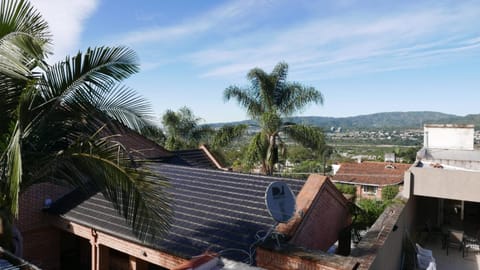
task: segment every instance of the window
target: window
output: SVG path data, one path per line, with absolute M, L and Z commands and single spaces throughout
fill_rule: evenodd
M 363 187 L 362 185 L 363 191 L 363 193 L 370 194 L 376 194 L 377 192 L 377 186 L 368 186 L 364 185 Z

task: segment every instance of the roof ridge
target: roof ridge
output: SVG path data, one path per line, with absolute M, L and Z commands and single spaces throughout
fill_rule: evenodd
M 217 174 L 235 175 L 250 176 L 261 178 L 270 179 L 274 179 L 283 180 L 288 179 L 288 181 L 291 181 L 298 182 L 303 185 L 305 181 L 300 179 L 281 177 L 273 176 L 269 176 L 258 174 L 253 174 L 237 172 L 220 170 L 209 169 L 192 167 L 183 166 L 171 164 L 163 163 L 161 163 L 160 167 L 165 167 L 180 168 L 183 170 L 201 171 L 205 171 Z

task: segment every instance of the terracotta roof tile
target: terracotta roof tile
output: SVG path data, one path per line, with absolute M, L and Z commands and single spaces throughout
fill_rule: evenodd
M 384 162 L 363 162 L 361 163 L 342 163 L 337 173 L 332 177 L 334 181 L 362 184 L 383 186 L 399 184 L 403 182 L 404 174 L 412 165 L 411 164 Z

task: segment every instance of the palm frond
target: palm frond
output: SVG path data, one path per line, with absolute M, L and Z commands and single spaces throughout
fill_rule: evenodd
M 283 94 L 286 82 L 288 71 L 288 64 L 284 62 L 279 62 L 274 68 L 270 75 L 272 80 L 274 81 L 274 90 L 272 95 L 273 95 L 274 102 L 277 107 L 279 107 L 282 105 L 282 101 L 281 97 Z
M 286 79 L 288 72 L 288 64 L 285 62 L 279 62 L 274 68 L 271 74 L 271 76 L 273 76 L 275 77 L 277 81 L 284 82 L 286 81 Z
M 274 77 L 271 76 L 261 69 L 259 68 L 254 68 L 248 73 L 247 77 L 250 81 L 252 85 L 252 89 L 251 93 L 252 93 L 256 100 L 261 101 L 262 105 L 264 106 L 266 110 L 270 110 L 274 108 L 275 102 L 274 98 L 275 92 L 275 86 L 276 82 Z
M 272 135 L 277 134 L 282 124 L 282 121 L 280 115 L 278 115 L 276 111 L 269 111 L 264 113 L 263 113 L 260 119 L 260 123 L 262 130 L 263 131 L 267 133 L 268 135 Z
M 291 126 L 286 126 L 282 129 L 289 137 L 298 143 L 313 150 L 321 150 L 325 145 L 325 141 L 323 132 L 321 128 L 303 125 L 289 125 Z
M 175 112 L 171 110 L 168 110 L 163 114 L 162 119 L 162 124 L 165 129 L 166 129 L 169 136 L 175 136 L 176 128 L 177 127 L 180 125 L 180 118 Z
M 266 157 L 268 146 L 268 138 L 265 133 L 260 132 L 255 134 L 251 140 L 244 155 L 244 162 L 247 166 L 251 167 L 252 166 L 257 162 L 264 162 L 264 161 Z M 265 167 L 265 164 L 262 164 L 262 167 Z
M 292 83 L 286 83 L 282 94 L 279 98 L 280 111 L 285 115 L 288 116 L 296 112 L 301 111 L 304 107 L 312 102 L 318 104 L 323 104 L 324 99 L 322 94 L 317 90 L 313 87 L 308 87 L 304 86 L 299 83 L 294 82 Z
M 91 49 L 89 47 L 85 53 L 80 52 L 72 58 L 68 57 L 62 62 L 56 64 L 48 68 L 45 73 L 45 87 L 42 87 L 42 94 L 46 100 L 55 99 L 59 102 L 76 95 L 91 95 L 95 96 L 109 89 L 122 80 L 137 72 L 138 68 L 137 57 L 133 50 L 125 47 L 99 47 Z
M 207 125 L 200 125 L 202 126 L 197 126 L 191 130 L 189 137 L 196 145 L 193 147 L 198 147 L 199 144 L 206 143 L 208 142 L 209 138 L 215 135 L 215 130 L 209 126 Z
M 58 183 L 66 184 L 70 186 L 83 188 L 85 192 L 89 192 L 88 188 L 93 187 L 102 192 L 132 228 L 133 232 L 142 240 L 165 232 L 168 228 L 171 216 L 171 210 L 169 196 L 165 189 L 169 186 L 167 179 L 145 167 L 135 168 L 130 167 L 130 161 L 123 155 L 123 151 L 118 151 L 123 147 L 106 139 L 81 140 L 67 150 L 58 155 L 55 163 L 51 163 L 51 174 L 42 173 L 43 176 L 48 176 Z
M 247 114 L 252 117 L 255 118 L 262 114 L 264 111 L 262 104 L 257 100 L 254 94 L 247 90 L 240 88 L 236 86 L 231 86 L 224 90 L 224 100 L 227 101 L 231 99 L 235 99 L 239 104 L 239 105 L 243 107 L 247 110 Z
M 16 117 L 16 112 L 19 98 L 23 90 L 27 83 L 27 81 L 13 78 L 0 73 L 0 134 L 6 133 L 11 123 L 15 121 Z
M 113 119 L 134 130 L 138 131 L 147 126 L 151 125 L 152 115 L 152 109 L 150 103 L 139 95 L 133 90 L 123 86 L 118 86 L 103 92 L 99 90 L 99 96 L 91 96 L 92 100 L 84 100 L 82 95 L 80 99 L 75 99 L 69 100 L 68 105 L 71 106 L 71 102 L 89 102 L 97 109 Z
M 6 164 L 6 170 L 1 173 L 3 174 L 2 181 L 2 188 L 3 194 L 7 195 L 7 200 L 10 207 L 10 211 L 14 216 L 18 216 L 18 199 L 23 170 L 22 169 L 21 137 L 21 131 L 17 121 L 17 123 L 10 138 L 10 141 L 5 152 L 3 154 L 0 160 L 2 164 Z
M 182 107 L 176 112 L 171 110 L 167 110 L 162 117 L 162 123 L 167 132 L 167 138 L 164 145 L 170 150 L 177 150 L 189 148 L 196 148 L 199 144 L 206 143 L 209 139 L 214 134 L 214 130 L 209 125 L 200 125 L 201 118 L 196 117 L 188 107 Z
M 243 124 L 244 125 L 227 125 L 223 126 L 218 130 L 216 132 L 214 137 L 212 141 L 212 147 L 215 149 L 227 146 L 228 145 L 233 141 L 237 139 L 245 134 L 248 128 L 248 126 Z
M 49 32 L 47 23 L 28 1 L 21 0 L 17 1 L 12 0 L 10 1 L 1 1 L 0 6 L 0 72 L 14 78 L 18 78 L 25 79 L 30 73 L 30 69 L 34 66 L 37 61 L 41 61 L 49 51 L 48 45 L 51 40 L 51 36 Z
M 113 126 L 119 122 L 133 129 L 139 130 L 144 126 L 149 124 L 149 104 L 128 88 L 115 87 L 116 82 L 136 71 L 137 67 L 133 51 L 122 47 L 114 48 L 102 48 L 88 49 L 85 54 L 79 53 L 76 57 L 68 58 L 66 62 L 49 67 L 41 79 L 37 81 L 38 101 L 31 108 L 31 114 L 36 116 L 35 129 L 39 134 L 51 130 L 53 139 L 61 141 L 72 139 L 80 134 L 90 134 L 94 132 L 100 127 L 106 124 Z M 41 136 L 37 134 L 39 138 L 49 139 L 45 133 Z
M 144 127 L 140 130 L 140 134 L 155 142 L 160 145 L 162 145 L 165 143 L 166 137 L 164 131 L 159 127 L 155 125 L 149 125 Z

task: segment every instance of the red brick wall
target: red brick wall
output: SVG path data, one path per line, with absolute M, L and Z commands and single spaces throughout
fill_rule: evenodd
M 16 221 L 16 225 L 21 232 L 23 239 L 23 258 L 33 263 L 43 269 L 59 269 L 60 259 L 60 238 L 58 229 L 53 228 L 50 224 L 50 217 L 42 211 L 45 199 L 49 197 L 53 201 L 68 193 L 69 189 L 48 183 L 42 183 L 33 186 L 22 192 L 19 202 L 19 215 Z
M 22 233 L 29 230 L 38 229 L 49 225 L 49 217 L 42 211 L 45 199 L 49 198 L 54 201 L 69 192 L 69 189 L 48 183 L 42 183 L 30 187 L 21 194 L 19 202 L 19 214 L 17 222 L 17 226 Z
M 330 180 L 326 179 L 317 194 L 310 208 L 303 219 L 290 243 L 299 246 L 311 249 L 326 250 L 338 240 L 338 236 L 341 230 L 350 225 L 351 221 L 347 201 Z
M 297 252 L 291 252 L 288 254 L 276 252 L 261 248 L 257 248 L 257 259 L 256 257 L 257 266 L 265 269 L 274 270 L 351 270 L 355 268 L 356 262 L 354 258 L 343 257 L 336 255 L 320 254 L 316 255 L 312 253 L 307 256 L 301 255 L 306 253 L 301 251 Z
M 362 185 L 356 185 L 357 191 L 357 198 L 372 199 L 380 200 L 382 199 L 381 197 L 382 191 L 381 193 L 381 188 L 380 185 L 377 189 L 377 190 L 376 194 L 367 193 L 363 192 L 363 188 Z
M 362 192 L 363 194 L 362 186 L 360 185 L 355 185 L 356 189 L 356 197 L 358 198 L 362 198 Z
M 186 259 L 173 255 L 145 246 L 122 239 L 116 237 L 73 222 L 68 221 L 60 218 L 54 219 L 54 225 L 58 228 L 65 231 L 89 240 L 92 245 L 107 247 L 139 259 L 143 262 L 147 262 L 156 265 L 169 269 L 186 262 Z M 110 258 L 102 257 L 101 251 L 99 260 L 100 264 L 105 259 L 110 260 Z
M 24 251 L 24 259 L 34 264 L 42 269 L 46 269 L 55 270 L 60 269 L 60 231 L 52 227 L 45 227 L 40 229 L 27 231 L 28 232 L 23 233 Z

